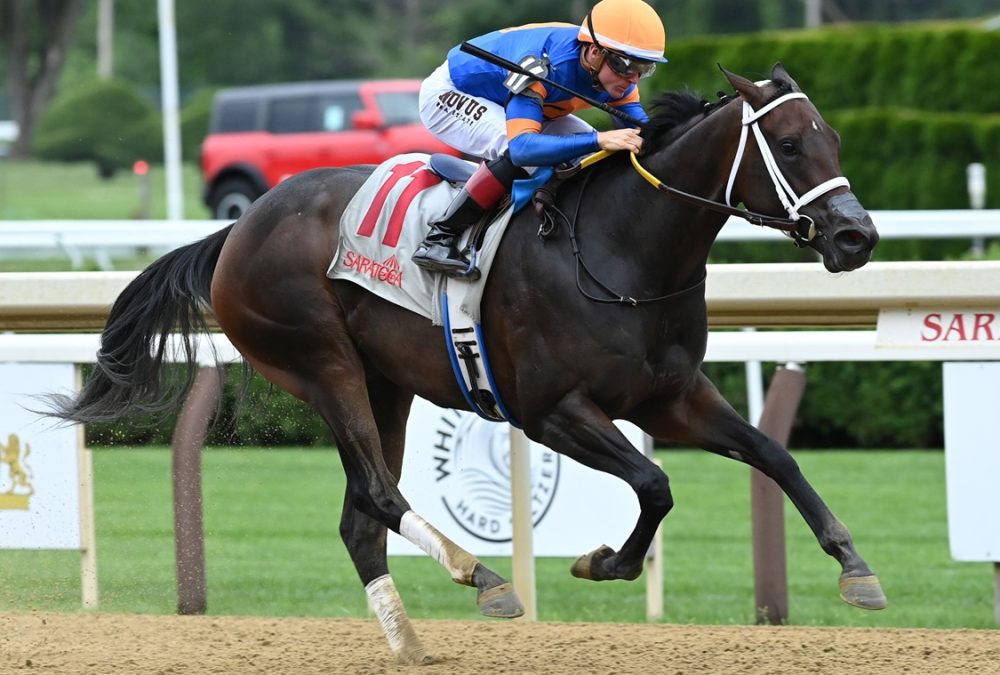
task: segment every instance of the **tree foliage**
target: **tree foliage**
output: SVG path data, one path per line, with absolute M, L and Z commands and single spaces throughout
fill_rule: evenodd
M 162 133 L 158 117 L 150 104 L 138 95 L 133 88 L 119 81 L 99 81 L 95 79 L 81 84 L 58 99 L 46 112 L 39 123 L 33 147 L 36 155 L 41 158 L 59 161 L 94 161 L 101 176 L 110 177 L 116 170 L 128 167 L 138 158 L 154 158 L 162 156 Z
M 175 0 L 181 87 L 186 94 L 210 87 L 289 81 L 367 77 L 419 77 L 427 74 L 442 61 L 448 49 L 462 40 L 498 28 L 534 22 L 580 22 L 595 0 L 556 0 L 544 4 L 533 0 L 378 0 L 362 3 L 351 0 L 228 0 Z M 802 0 L 649 0 L 667 24 L 668 42 L 711 33 L 735 33 L 801 27 L 804 13 Z M 156 3 L 136 0 L 117 0 L 115 7 L 115 75 L 145 91 L 157 89 L 159 77 Z M 861 22 L 975 17 L 997 11 L 995 0 L 889 0 L 879 3 L 856 0 L 836 0 L 837 15 Z M 87 4 L 66 76 L 70 79 L 92 75 L 96 66 L 96 2 Z
M 9 105 L 13 119 L 20 126 L 20 133 L 11 150 L 12 156 L 25 156 L 29 148 L 37 121 L 55 94 L 57 81 L 67 57 L 82 5 L 82 0 L 5 0 L 0 6 L 0 42 L 5 46 L 4 57 Z

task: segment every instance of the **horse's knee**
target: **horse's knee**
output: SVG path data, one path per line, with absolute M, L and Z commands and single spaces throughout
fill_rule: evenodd
M 345 504 L 342 514 L 339 526 L 339 531 L 341 538 L 349 548 L 349 543 L 354 537 L 354 525 L 357 512 L 352 506 Z
M 671 510 L 674 504 L 668 478 L 660 469 L 653 466 L 635 483 L 635 490 L 639 500 L 641 508 L 645 511 L 664 516 Z

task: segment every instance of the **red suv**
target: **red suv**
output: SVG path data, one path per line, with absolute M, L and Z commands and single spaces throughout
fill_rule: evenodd
M 201 164 L 204 181 L 204 201 L 216 219 L 234 220 L 239 217 L 255 199 L 282 180 L 296 173 L 316 167 L 379 163 L 394 155 L 410 152 L 442 152 L 456 155 L 460 154 L 434 138 L 420 122 L 418 108 L 419 80 L 385 80 L 381 81 L 326 81 L 254 86 L 221 90 L 215 96 L 209 131 L 201 150 Z

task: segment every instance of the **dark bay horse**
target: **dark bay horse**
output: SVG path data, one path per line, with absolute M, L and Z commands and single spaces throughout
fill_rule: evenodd
M 562 185 L 555 204 L 568 218 L 545 242 L 538 237 L 539 219 L 529 208 L 514 216 L 485 287 L 482 324 L 497 385 L 508 409 L 530 438 L 595 469 L 615 475 L 634 488 L 642 513 L 620 551 L 603 546 L 574 562 L 572 574 L 595 581 L 638 578 L 654 531 L 673 504 L 667 477 L 625 439 L 611 420 L 628 419 L 654 437 L 701 448 L 753 465 L 778 483 L 813 531 L 821 547 L 841 564 L 840 593 L 845 602 L 873 610 L 887 604 L 876 576 L 855 549 L 850 534 L 812 488 L 787 450 L 743 420 L 700 370 L 708 339 L 704 281 L 709 250 L 728 215 L 723 211 L 657 191 L 622 152 L 579 173 Z M 453 377 L 441 328 L 346 281 L 332 281 L 324 275 L 337 242 L 340 214 L 372 169 L 359 167 L 310 171 L 286 180 L 261 198 L 233 226 L 156 260 L 125 289 L 112 309 L 103 335 L 97 368 L 77 397 L 58 400 L 53 415 L 82 422 L 120 418 L 139 410 L 171 408 L 184 390 L 163 391 L 161 370 L 165 337 L 176 330 L 187 340 L 205 328 L 210 314 L 248 362 L 270 381 L 313 406 L 333 431 L 348 481 L 340 532 L 392 649 L 401 663 L 428 661 L 389 576 L 385 548 L 388 527 L 440 561 L 456 582 L 475 587 L 482 614 L 514 618 L 524 611 L 511 586 L 413 512 L 397 488 L 407 417 L 414 394 L 445 407 L 469 409 Z M 840 175 L 838 137 L 779 64 L 763 84 L 726 72 L 738 94 L 711 105 L 690 94 L 665 94 L 644 135 L 643 170 L 674 187 L 718 203 L 728 202 L 801 225 L 794 237 L 819 252 L 829 272 L 851 271 L 867 263 L 879 238 L 871 221 Z M 573 230 L 589 274 L 580 272 L 568 239 Z

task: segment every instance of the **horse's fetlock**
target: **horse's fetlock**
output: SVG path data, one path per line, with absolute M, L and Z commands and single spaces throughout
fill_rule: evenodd
M 843 523 L 837 520 L 819 536 L 819 542 L 822 549 L 829 554 L 839 559 L 842 552 L 853 550 L 853 542 L 849 531 Z
M 637 565 L 631 566 L 621 571 L 618 576 L 621 580 L 632 581 L 638 578 L 642 573 L 644 564 L 640 563 Z

